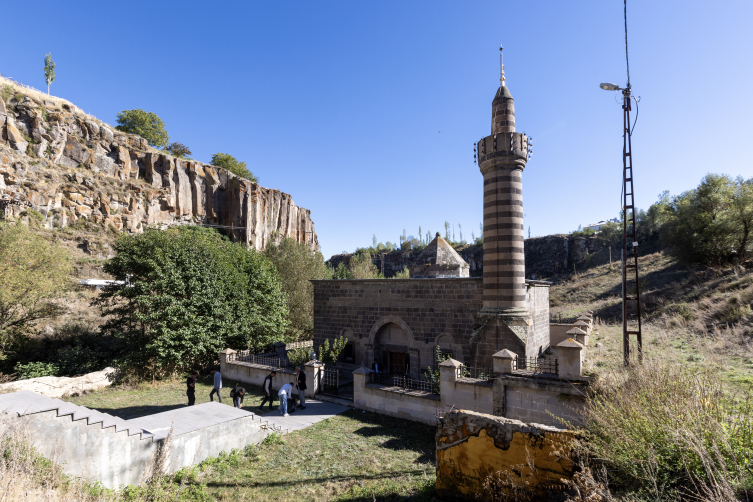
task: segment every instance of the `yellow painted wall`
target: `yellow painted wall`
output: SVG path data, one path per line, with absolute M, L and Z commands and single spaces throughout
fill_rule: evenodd
M 572 438 L 572 433 L 551 428 L 541 429 L 513 420 L 462 411 L 453 417 L 446 417 L 445 425 L 440 425 L 437 436 L 437 488 L 440 494 L 464 495 L 470 498 L 483 492 L 483 484 L 489 475 L 500 472 L 502 479 L 512 481 L 522 487 L 527 486 L 529 490 L 537 494 L 542 494 L 548 489 L 556 489 L 563 484 L 561 480 L 573 476 L 573 464 L 569 457 L 569 443 Z M 482 428 L 485 416 L 489 418 L 489 427 Z

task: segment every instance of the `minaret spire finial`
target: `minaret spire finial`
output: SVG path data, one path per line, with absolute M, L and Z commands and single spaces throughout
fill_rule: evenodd
M 504 69 L 503 58 L 502 54 L 503 48 L 504 47 L 500 46 L 500 86 L 505 86 L 505 78 Z

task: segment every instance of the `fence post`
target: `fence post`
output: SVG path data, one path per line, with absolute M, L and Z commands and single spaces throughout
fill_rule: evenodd
M 318 361 L 313 360 L 304 364 L 303 370 L 305 371 L 307 380 L 307 387 L 309 387 L 312 396 L 318 392 L 319 392 L 319 383 L 320 368 L 324 365 Z
M 458 361 L 450 358 L 439 364 L 440 376 L 440 401 L 443 406 L 452 406 L 454 404 L 453 398 L 458 369 L 464 366 Z
M 580 379 L 582 371 L 582 357 L 583 345 L 570 338 L 557 345 L 558 355 L 558 376 L 563 379 Z
M 518 357 L 518 355 L 507 349 L 503 349 L 502 351 L 496 353 L 492 355 L 493 363 L 493 372 L 496 374 L 500 373 L 505 374 L 510 374 L 513 372 L 514 364 Z
M 356 408 L 367 409 L 372 409 L 368 407 L 368 399 L 365 398 L 365 388 L 367 376 L 371 373 L 371 370 L 363 366 L 353 371 L 354 396 L 354 405 Z
M 228 359 L 232 359 L 229 357 L 237 352 L 233 350 L 228 348 L 221 352 L 220 353 L 220 374 L 226 374 L 226 368 L 228 363 Z

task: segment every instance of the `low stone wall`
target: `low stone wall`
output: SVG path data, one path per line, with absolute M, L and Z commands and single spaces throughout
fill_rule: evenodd
M 399 418 L 425 423 L 431 425 L 436 425 L 437 421 L 436 416 L 437 409 L 441 407 L 440 396 L 416 391 L 405 390 L 366 383 L 369 370 L 365 368 L 361 368 L 354 371 L 354 406 L 357 408 Z
M 494 399 L 494 415 L 522 421 L 556 427 L 564 427 L 563 422 L 557 418 L 576 424 L 580 423 L 580 417 L 578 411 L 584 404 L 584 395 L 587 389 L 587 384 L 580 382 L 572 382 L 548 378 L 541 378 L 512 374 L 506 374 L 495 377 L 493 393 Z
M 573 433 L 561 429 L 529 424 L 514 420 L 466 411 L 454 411 L 443 416 L 438 426 L 436 435 L 437 489 L 438 495 L 444 500 L 468 499 L 475 500 L 483 493 L 483 485 L 490 475 L 519 487 L 538 497 L 534 500 L 546 499 L 547 491 L 556 491 L 562 488 L 564 479 L 570 479 L 573 474 L 573 464 L 568 455 Z M 509 492 L 504 494 L 511 500 L 519 500 L 513 489 L 507 488 Z M 503 493 L 496 492 L 497 500 L 504 500 Z
M 92 391 L 101 389 L 111 385 L 116 379 L 119 370 L 109 367 L 103 370 L 91 373 L 78 377 L 39 377 L 30 379 L 20 380 L 4 384 L 0 384 L 0 393 L 7 393 L 21 391 L 31 391 L 52 398 L 60 398 L 75 394 L 80 394 L 86 391 Z

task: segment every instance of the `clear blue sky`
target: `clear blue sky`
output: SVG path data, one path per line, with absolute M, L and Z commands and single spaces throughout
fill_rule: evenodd
M 43 90 L 43 56 L 51 51 L 58 67 L 53 92 L 112 125 L 119 110 L 140 108 L 157 113 L 165 122 L 171 139 L 187 144 L 197 160 L 208 161 L 214 152 L 227 152 L 248 163 L 263 185 L 290 193 L 297 204 L 311 210 L 325 257 L 371 243 L 373 233 L 381 241 L 397 241 L 400 234 L 442 230 L 444 220 L 462 225 L 464 238 L 477 234 L 482 217 L 482 177 L 473 162 L 472 143 L 490 132 L 491 102 L 498 85 L 498 46 L 504 44 L 507 82 L 515 100 L 517 129 L 534 137 L 534 155 L 524 173 L 525 223 L 534 236 L 563 232 L 618 214 L 621 178 L 622 114 L 614 94 L 598 89 L 599 82 L 626 83 L 621 0 L 544 1 L 214 2 L 41 2 L 27 0 L 6 11 L 0 55 L 0 73 Z M 646 209 L 664 189 L 676 193 L 695 187 L 708 171 L 753 177 L 753 98 L 749 87 L 753 81 L 753 4 L 749 0 L 683 1 L 628 0 L 631 83 L 642 102 L 633 141 L 638 205 Z

